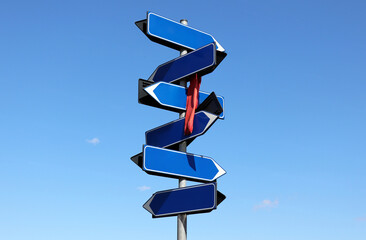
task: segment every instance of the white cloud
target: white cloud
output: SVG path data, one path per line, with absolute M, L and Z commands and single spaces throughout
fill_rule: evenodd
M 99 138 L 94 138 L 90 139 L 87 139 L 86 141 L 91 144 L 96 145 L 100 143 L 100 142 Z
M 136 188 L 140 191 L 144 191 L 149 190 L 152 188 L 148 186 L 143 185 L 145 186 L 140 186 Z
M 279 205 L 279 201 L 277 200 L 272 201 L 267 199 L 266 199 L 262 201 L 258 204 L 254 206 L 254 210 L 262 209 L 267 208 L 267 209 L 277 207 Z

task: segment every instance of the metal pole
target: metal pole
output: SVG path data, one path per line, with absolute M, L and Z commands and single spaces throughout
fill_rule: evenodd
M 187 214 L 179 214 L 177 217 L 177 240 L 186 240 L 187 238 Z M 185 140 L 184 142 L 180 143 L 179 146 L 179 151 L 186 152 L 187 150 L 187 144 Z M 186 187 L 186 179 L 180 177 L 179 182 L 179 188 Z M 187 85 L 185 80 L 181 80 L 179 85 L 186 87 Z M 183 19 L 179 21 L 184 25 L 188 25 L 188 21 L 185 19 Z M 181 50 L 180 53 L 181 56 L 185 54 L 187 54 L 187 50 Z M 178 117 L 181 118 L 185 116 L 185 112 L 181 112 Z

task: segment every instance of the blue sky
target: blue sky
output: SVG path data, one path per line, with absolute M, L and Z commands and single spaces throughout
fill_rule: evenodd
M 179 52 L 149 41 L 133 23 L 146 17 L 146 11 L 152 11 L 177 21 L 186 17 L 190 26 L 212 34 L 229 54 L 214 72 L 202 78 L 201 90 L 214 92 L 225 97 L 226 120 L 217 122 L 205 135 L 198 138 L 188 147 L 188 152 L 213 157 L 228 173 L 218 180 L 219 190 L 228 197 L 213 213 L 188 216 L 188 239 L 314 240 L 323 239 L 341 240 L 345 239 L 360 240 L 366 238 L 366 162 L 366 67 L 366 1 L 158 1 L 14 1 L 0 2 L 0 238 L 10 240 L 89 239 L 176 239 L 176 217 L 154 219 L 141 207 L 154 192 L 177 187 L 177 180 L 147 175 L 129 159 L 141 150 L 146 131 L 177 118 L 179 114 L 137 104 L 137 79 L 149 77 L 157 66 L 178 56 Z

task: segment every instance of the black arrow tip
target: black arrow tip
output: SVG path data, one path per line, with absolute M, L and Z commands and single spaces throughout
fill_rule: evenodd
M 142 152 L 138 154 L 137 154 L 132 157 L 131 158 L 132 161 L 141 168 L 142 168 L 143 162 L 143 154 Z
M 226 196 L 219 191 L 217 191 L 217 205 L 218 205 L 227 198 L 226 197 Z
M 136 21 L 135 23 L 138 28 L 143 32 L 145 33 L 146 31 L 147 25 L 147 21 L 145 18 L 144 20 Z
M 224 59 L 227 55 L 227 53 L 218 51 L 216 51 L 216 66 L 218 66 Z
M 195 112 L 204 111 L 214 114 L 218 116 L 219 115 L 223 112 L 223 109 L 217 98 L 217 97 L 213 91 L 197 108 Z

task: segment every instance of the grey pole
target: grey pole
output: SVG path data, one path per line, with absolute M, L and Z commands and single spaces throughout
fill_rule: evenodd
M 177 240 L 187 240 L 187 214 L 179 214 L 177 218 Z M 187 144 L 185 140 L 184 142 L 180 143 L 179 146 L 179 151 L 186 152 L 187 150 Z M 179 182 L 179 188 L 186 187 L 186 179 L 180 177 Z M 179 85 L 186 87 L 187 85 L 185 80 L 181 80 Z M 185 19 L 183 19 L 179 21 L 184 25 L 188 25 L 188 21 Z M 180 53 L 181 56 L 185 54 L 187 54 L 187 50 L 181 50 Z M 181 112 L 178 117 L 181 118 L 185 116 L 185 112 Z

